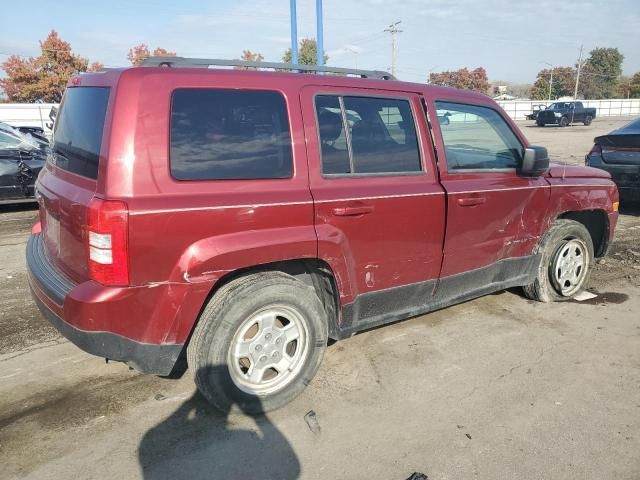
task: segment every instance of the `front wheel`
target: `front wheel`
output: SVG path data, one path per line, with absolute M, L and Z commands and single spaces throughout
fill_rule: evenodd
M 223 286 L 213 297 L 203 312 L 188 347 L 188 362 L 199 390 L 210 403 L 225 412 L 237 407 L 245 413 L 256 414 L 276 409 L 285 405 L 301 393 L 314 376 L 320 364 L 327 343 L 328 331 L 325 311 L 314 289 L 293 277 L 281 272 L 261 272 L 240 277 Z
M 559 126 L 561 127 L 565 127 L 569 125 L 569 119 L 566 117 L 561 117 L 559 121 Z
M 560 301 L 567 301 L 584 289 L 590 276 L 594 255 L 593 243 L 589 233 L 582 223 L 571 220 L 562 219 L 555 222 L 543 238 L 537 250 L 540 255 L 540 262 L 534 282 L 522 288 L 527 297 L 543 302 Z

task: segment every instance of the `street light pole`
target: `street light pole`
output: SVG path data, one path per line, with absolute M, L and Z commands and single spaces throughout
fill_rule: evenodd
M 297 21 L 296 0 L 290 0 L 290 10 L 291 32 L 291 64 L 298 64 L 298 51 L 297 28 Z
M 317 39 L 317 65 L 320 66 L 324 65 L 324 59 L 323 36 L 323 13 L 322 0 L 316 0 Z
M 359 51 L 351 47 L 346 47 L 346 51 L 347 50 L 355 55 L 354 60 L 355 63 L 354 68 L 357 69 L 358 67 L 358 57 Z

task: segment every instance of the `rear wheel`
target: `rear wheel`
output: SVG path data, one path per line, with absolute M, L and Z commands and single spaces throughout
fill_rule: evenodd
M 188 347 L 188 361 L 198 387 L 204 397 L 219 409 L 226 412 L 237 406 L 244 412 L 254 414 L 268 411 L 281 407 L 295 398 L 313 378 L 320 364 L 327 343 L 328 333 L 325 311 L 314 289 L 293 277 L 281 272 L 265 272 L 240 277 L 223 286 L 213 297 L 202 314 Z
M 532 284 L 523 287 L 526 297 L 543 302 L 560 301 L 567 301 L 584 289 L 590 276 L 594 253 L 591 237 L 585 226 L 575 220 L 557 220 L 543 238 L 538 248 L 538 252 L 541 257 L 536 278 Z
M 538 127 L 543 127 L 545 126 L 544 122 L 543 122 L 539 120 L 537 120 L 536 123 Z
M 584 124 L 586 126 L 587 126 L 591 124 L 593 119 L 592 120 L 592 116 L 588 115 L 585 117 Z
M 561 127 L 565 127 L 569 125 L 569 119 L 566 117 L 561 117 L 560 121 L 559 122 L 559 126 Z

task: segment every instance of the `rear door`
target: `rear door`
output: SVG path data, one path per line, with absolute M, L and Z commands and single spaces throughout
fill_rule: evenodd
M 56 122 L 51 156 L 39 178 L 37 188 L 40 195 L 40 213 L 45 250 L 51 262 L 70 278 L 79 282 L 88 278 L 87 263 L 87 253 L 84 228 L 87 222 L 87 208 L 96 191 L 100 158 L 104 157 L 103 136 L 111 88 L 107 86 L 79 86 L 67 88 Z
M 521 257 L 529 255 L 537 243 L 539 234 L 543 230 L 550 188 L 543 178 L 531 178 L 519 176 L 517 171 L 521 166 L 525 140 L 518 137 L 507 120 L 491 105 L 475 104 L 443 99 L 435 101 L 431 109 L 437 113 L 437 119 L 431 118 L 436 138 L 441 182 L 447 193 L 447 228 L 441 277 L 446 277 L 494 265 L 504 259 Z
M 437 180 L 424 114 L 418 96 L 409 93 L 333 87 L 307 86 L 301 92 L 309 164 L 310 184 L 315 206 L 315 222 L 319 243 L 319 257 L 328 260 L 342 285 L 342 304 L 348 304 L 357 300 L 368 299 L 355 314 L 356 318 L 368 318 L 396 312 L 426 301 L 431 294 L 440 268 L 444 227 L 444 193 Z M 376 302 L 395 292 L 401 302 Z M 407 290 L 393 289 L 409 286 Z

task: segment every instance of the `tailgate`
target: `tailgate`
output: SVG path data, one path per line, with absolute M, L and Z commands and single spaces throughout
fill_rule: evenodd
M 81 282 L 88 278 L 86 231 L 88 206 L 96 191 L 99 163 L 104 156 L 103 147 L 103 132 L 110 92 L 109 87 L 75 87 L 67 89 L 59 110 L 55 126 L 52 153 L 38 180 L 37 188 L 39 193 L 40 213 L 46 255 L 52 264 L 74 281 Z
M 55 171 L 55 167 L 47 165 L 43 170 L 39 178 L 37 187 L 39 196 L 40 216 L 45 252 L 51 263 L 75 282 L 80 283 L 88 278 L 87 265 L 87 250 L 85 236 L 85 226 L 87 222 L 87 207 L 95 192 L 97 182 L 83 178 L 72 178 L 76 176 L 63 172 Z

